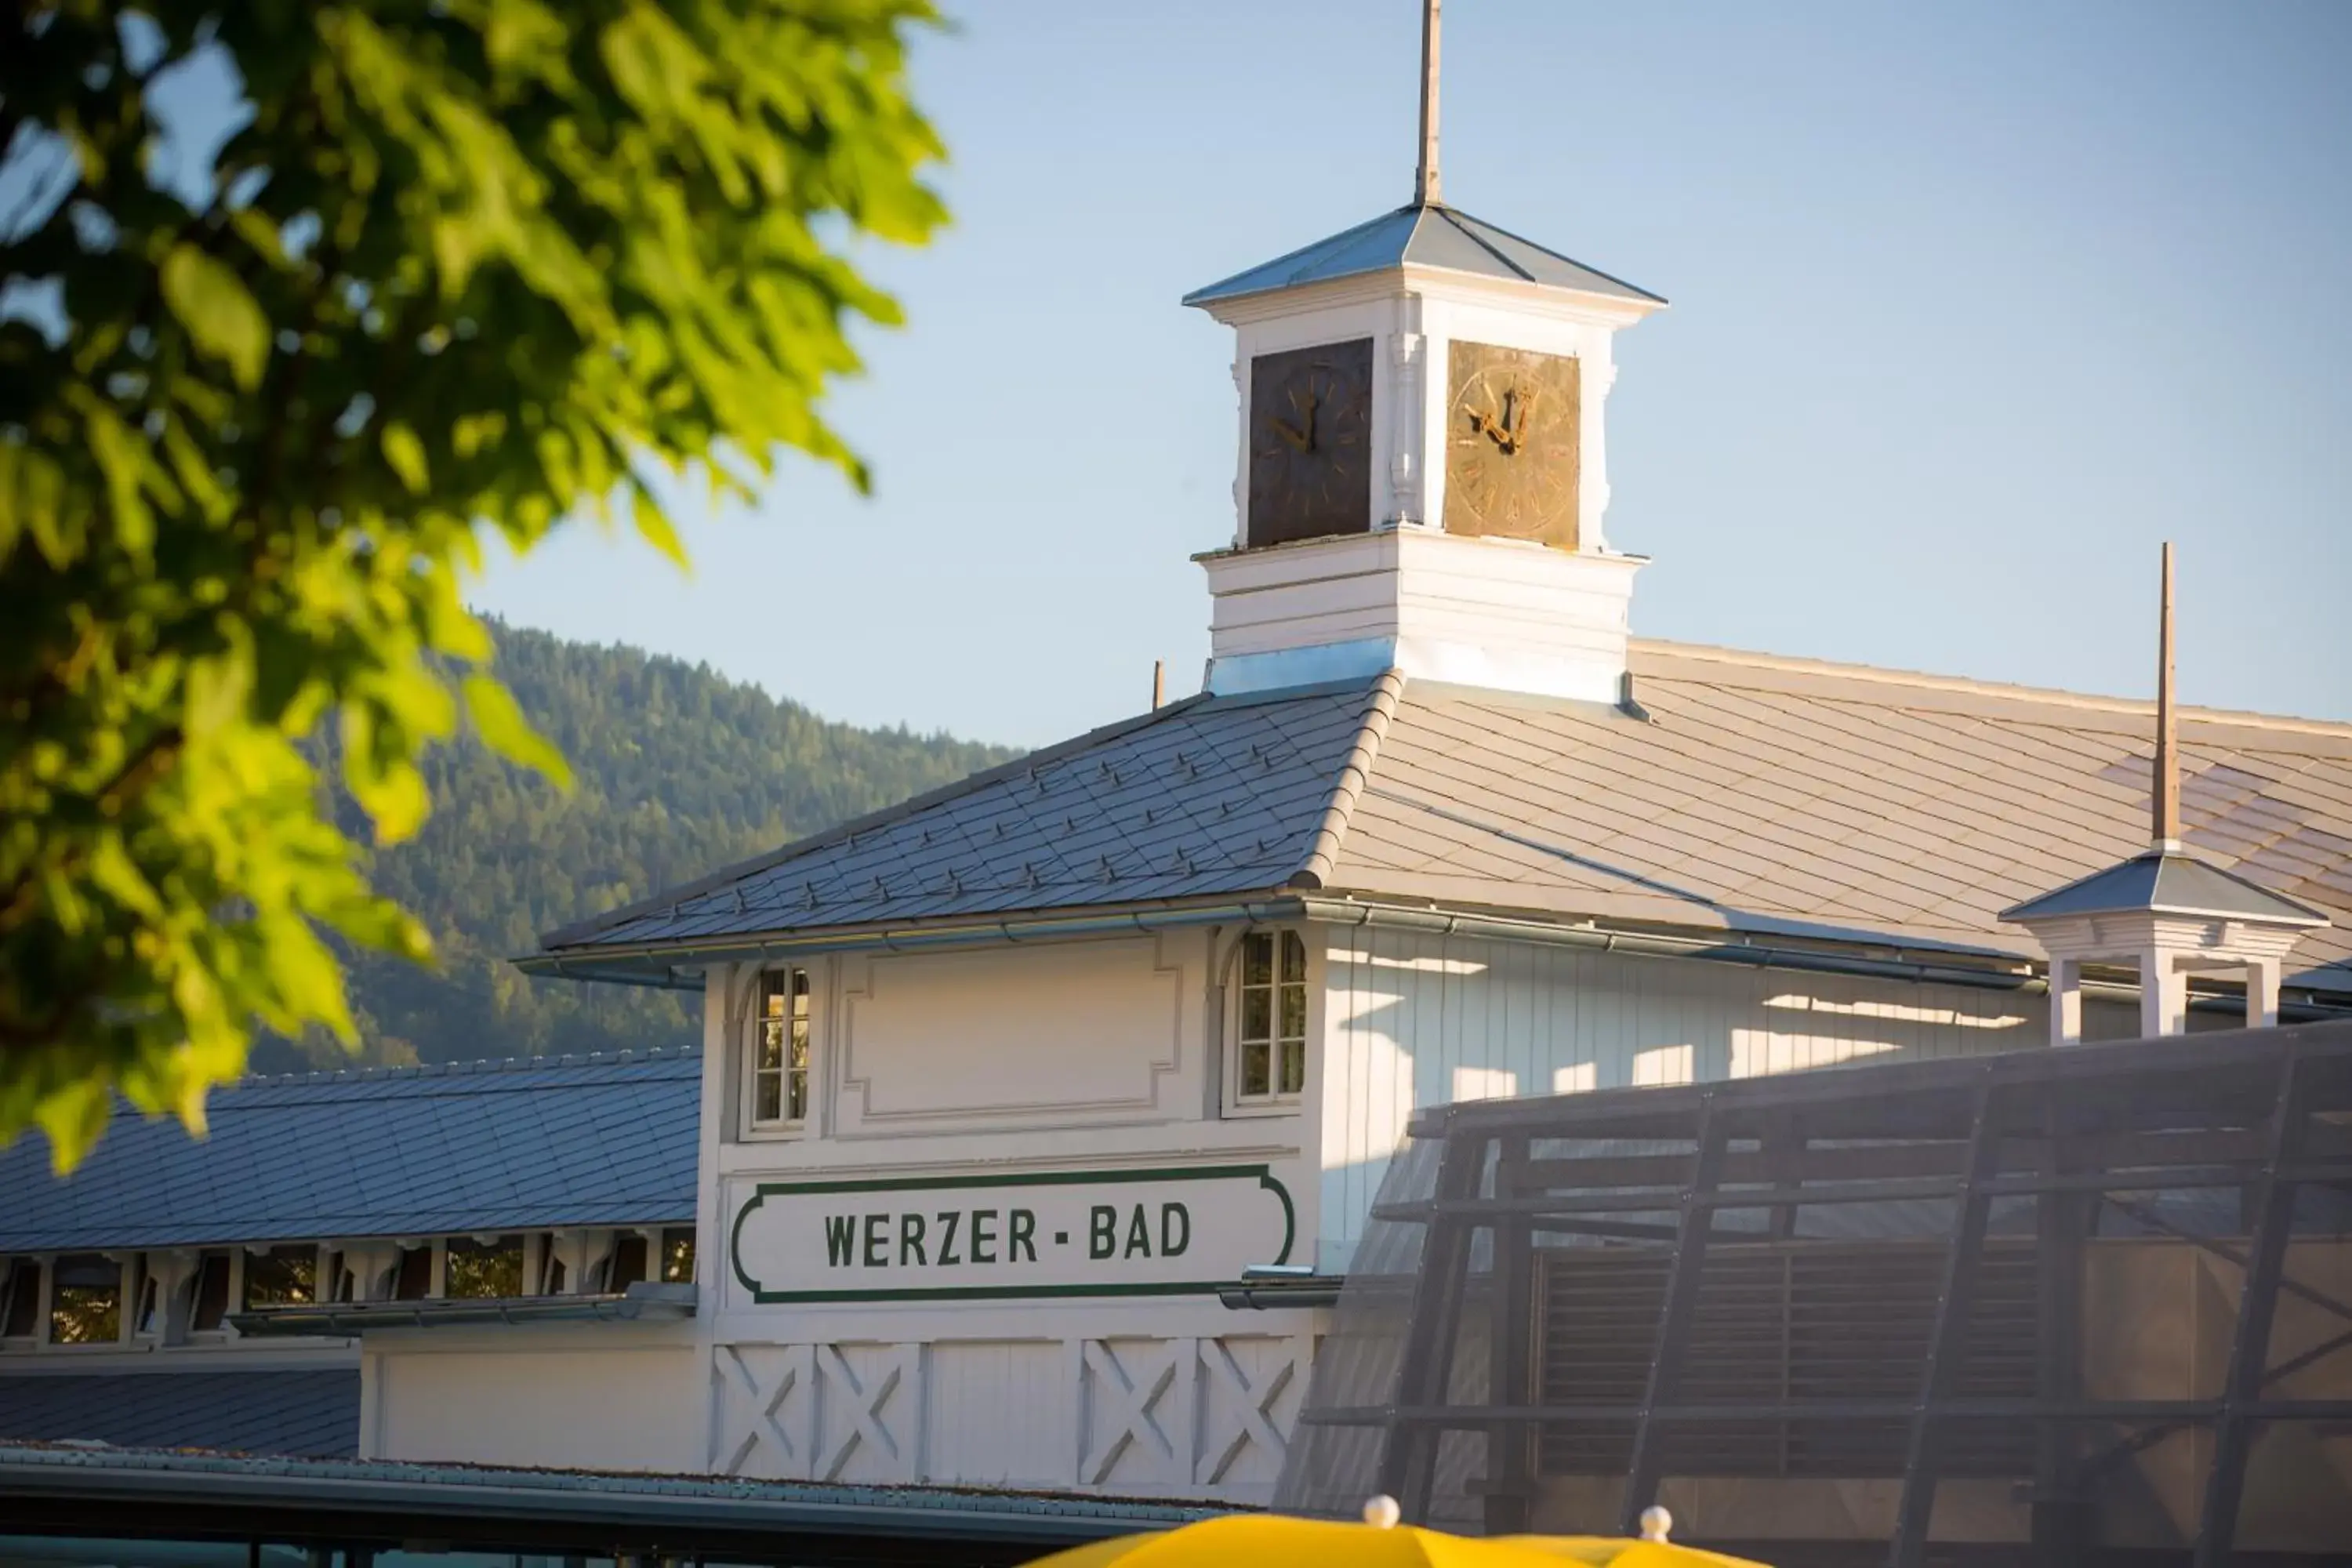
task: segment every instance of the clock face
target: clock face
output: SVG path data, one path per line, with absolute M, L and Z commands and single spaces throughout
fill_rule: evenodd
M 1251 547 L 1370 530 L 1371 340 L 1368 338 L 1258 356 L 1252 360 L 1248 435 L 1249 467 L 1246 543 Z
M 1580 365 L 1577 359 L 1456 341 L 1450 347 L 1446 485 L 1443 524 L 1447 532 L 1529 540 L 1569 551 L 1578 547 Z

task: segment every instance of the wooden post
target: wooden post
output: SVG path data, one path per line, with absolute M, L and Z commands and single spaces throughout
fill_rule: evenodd
M 2179 797 L 2174 688 L 2175 669 L 2174 637 L 2174 563 L 2172 543 L 2162 544 L 2158 707 L 2158 731 L 2152 787 L 2152 836 L 2157 847 L 2173 847 L 2179 841 Z
M 1156 659 L 1154 663 L 1151 695 L 1151 708 L 1155 711 L 1164 705 L 1164 661 Z
M 1439 160 L 1440 0 L 1424 0 L 1420 110 L 1420 152 L 1414 199 L 1417 205 L 1434 205 L 1442 203 Z
M 1663 1465 L 1663 1437 L 1654 1412 L 1671 1402 L 1676 1392 L 1699 1294 L 1707 1243 L 1714 1222 L 1716 1195 L 1725 1159 L 1728 1131 L 1715 1110 L 1715 1094 L 1704 1092 L 1696 1118 L 1696 1152 L 1690 1185 L 1681 1194 L 1675 1244 L 1643 1397 L 1638 1410 L 1621 1508 L 1620 1531 L 1630 1536 L 1639 1531 L 1643 1512 L 1654 1503 Z

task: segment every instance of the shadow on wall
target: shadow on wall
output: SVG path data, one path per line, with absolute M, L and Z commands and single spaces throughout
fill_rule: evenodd
M 1326 1112 L 1318 1268 L 1343 1271 L 1392 1154 L 1415 1110 L 1463 1100 L 1718 1080 L 1852 1065 L 2043 1048 L 2048 1028 L 2046 999 L 2011 991 L 1760 969 L 1710 961 L 1646 958 L 1358 928 L 1334 937 L 1326 990 L 1332 1014 L 1322 1093 Z M 2094 999 L 2085 1005 L 2086 1039 L 2130 1039 L 2139 1031 L 2134 1005 Z M 2232 1026 L 2231 1018 L 2192 1013 L 2191 1028 Z

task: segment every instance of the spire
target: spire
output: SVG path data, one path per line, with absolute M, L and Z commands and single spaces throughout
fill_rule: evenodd
M 2175 676 L 2174 627 L 2174 563 L 2172 544 L 2168 541 L 2162 546 L 2159 631 L 2159 664 L 2158 691 L 2158 729 L 2151 794 L 2153 843 L 2158 848 L 2178 850 L 2180 842 L 2179 773 L 2174 685 Z
M 1442 204 L 1439 158 L 1440 0 L 1424 0 L 1420 109 L 1420 149 L 1414 203 L 1418 206 Z

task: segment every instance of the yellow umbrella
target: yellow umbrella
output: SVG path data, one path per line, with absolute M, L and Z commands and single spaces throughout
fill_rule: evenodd
M 1397 1523 L 1396 1502 L 1382 1496 L 1366 1504 L 1364 1524 L 1260 1514 L 1218 1516 L 1180 1529 L 1108 1539 L 1040 1559 L 1030 1568 L 1246 1568 L 1252 1564 L 1345 1568 L 1553 1568 L 1563 1562 L 1616 1568 L 1764 1568 L 1748 1561 L 1667 1543 L 1671 1518 L 1654 1507 L 1643 1515 L 1643 1538 L 1512 1536 L 1472 1539 Z

